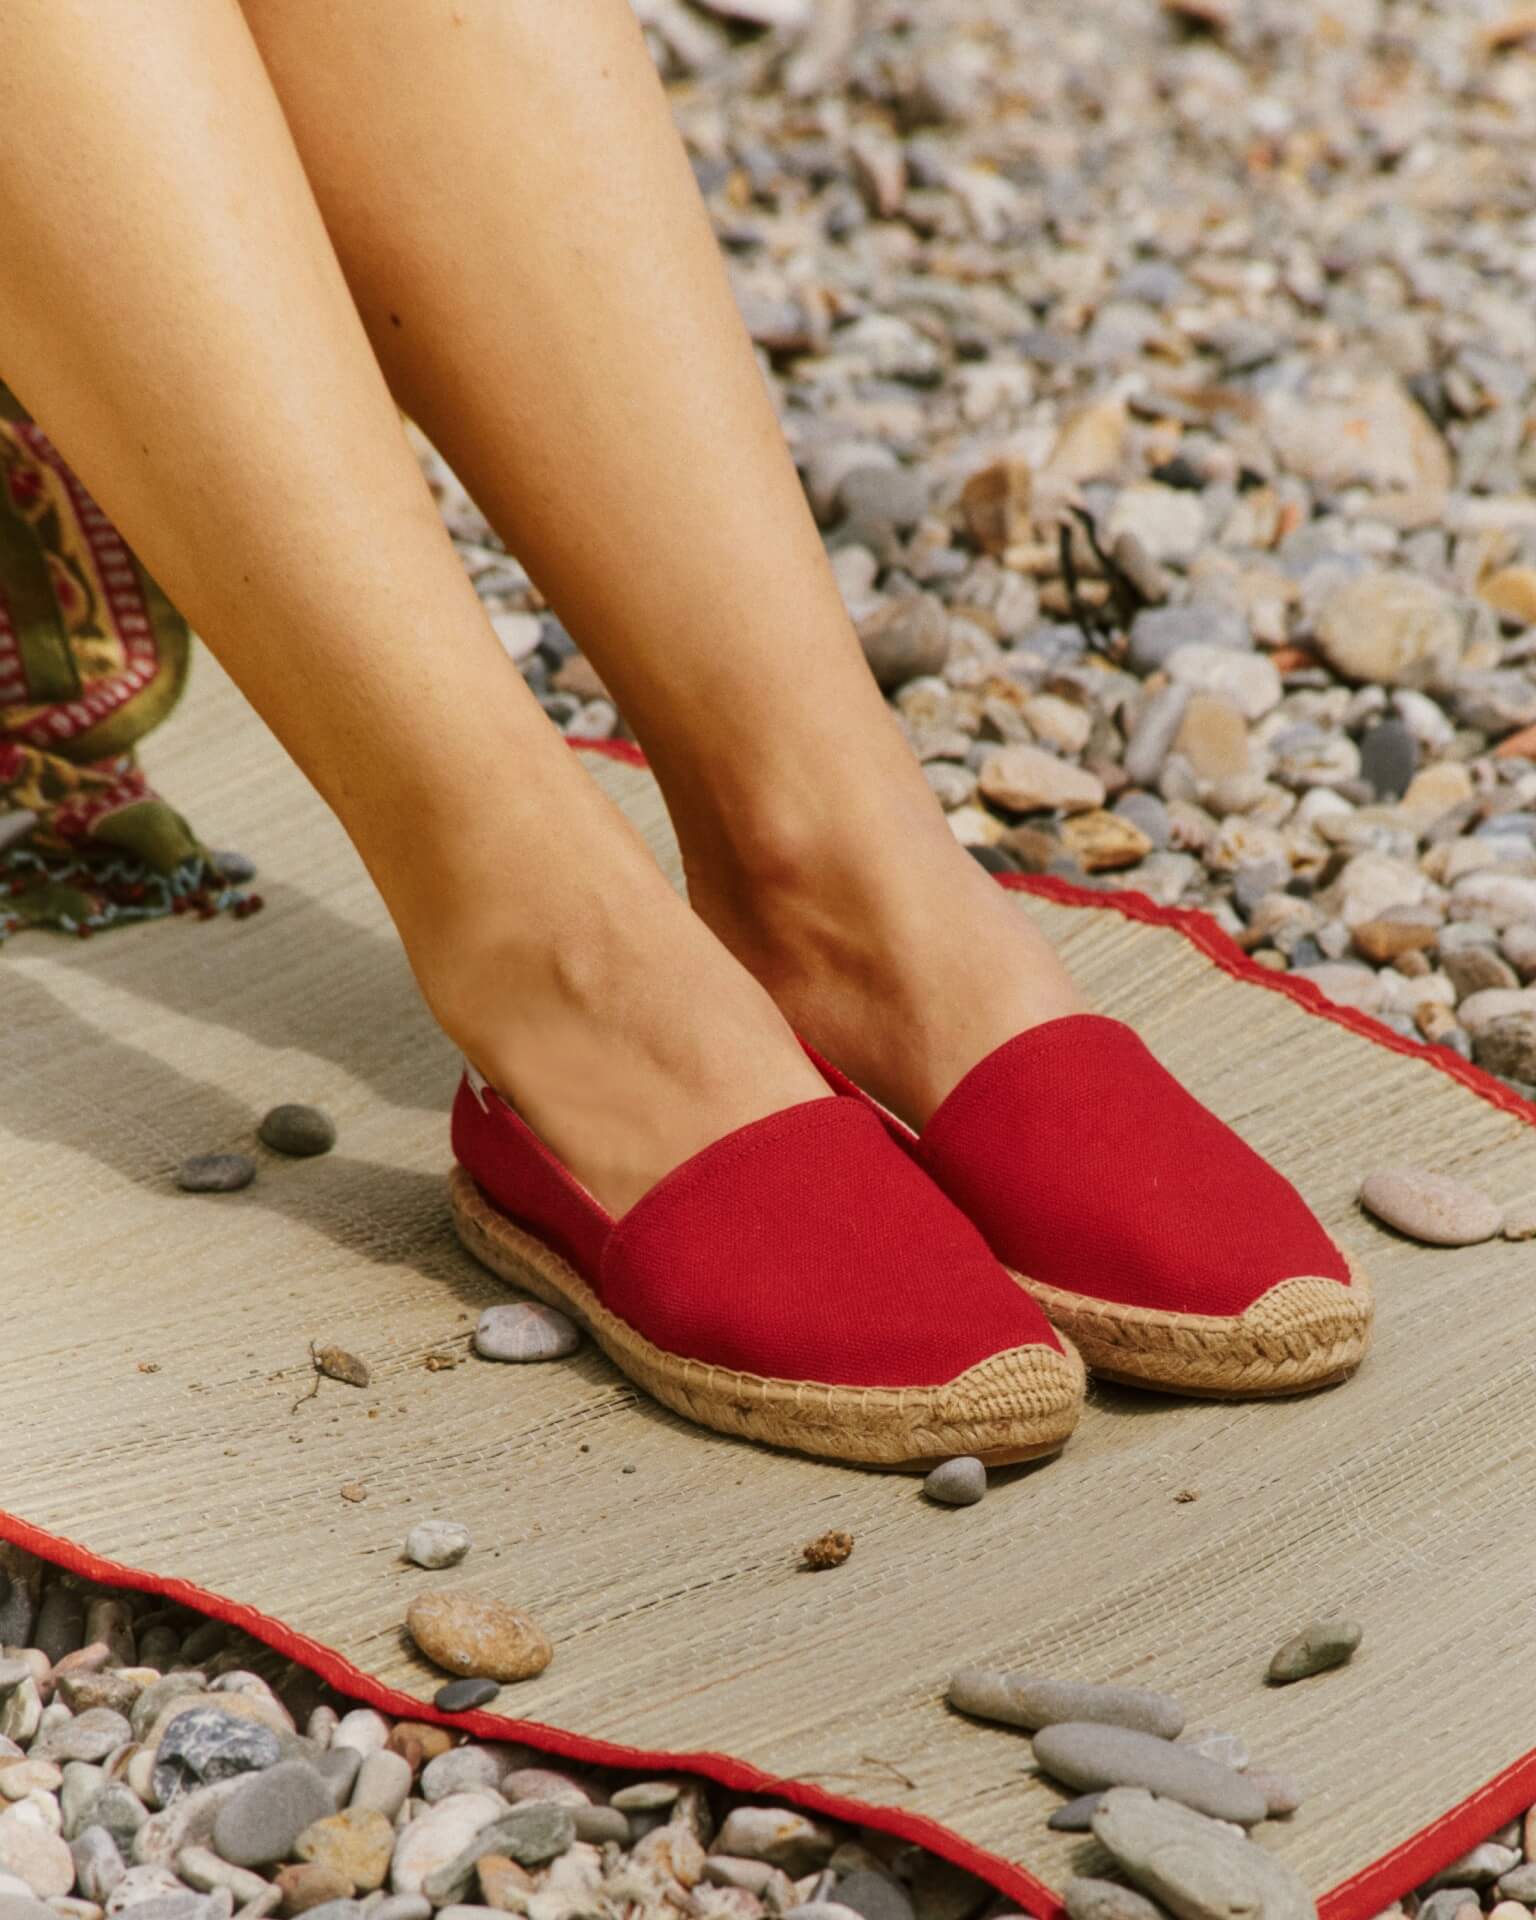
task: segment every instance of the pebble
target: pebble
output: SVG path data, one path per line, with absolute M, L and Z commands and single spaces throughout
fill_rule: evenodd
M 408 1606 L 406 1628 L 422 1654 L 438 1666 L 462 1677 L 481 1676 L 504 1682 L 525 1679 L 544 1671 L 554 1654 L 550 1642 L 530 1616 L 491 1596 L 460 1590 L 439 1590 L 421 1595 Z
M 507 1773 L 501 1778 L 500 1791 L 512 1802 L 543 1801 L 573 1807 L 588 1804 L 590 1800 L 587 1790 L 566 1774 L 544 1767 L 521 1767 Z M 674 1791 L 673 1801 L 666 1804 L 674 1804 L 679 1795 Z
M 295 1157 L 312 1157 L 329 1152 L 336 1144 L 337 1130 L 331 1117 L 316 1107 L 295 1103 L 286 1103 L 270 1108 L 258 1126 L 258 1139 L 271 1149 Z
M 31 1749 L 33 1759 L 97 1762 L 130 1739 L 131 1728 L 127 1718 L 110 1708 L 96 1706 L 47 1728 L 40 1735 Z
M 505 1770 L 497 1755 L 488 1748 L 474 1744 L 464 1744 L 434 1757 L 422 1770 L 418 1788 L 421 1797 L 431 1804 L 460 1793 L 498 1790 Z
M 610 1804 L 625 1812 L 649 1812 L 667 1809 L 676 1804 L 680 1791 L 675 1783 L 663 1781 L 638 1781 L 619 1788 L 610 1795 Z
M 41 1900 L 68 1894 L 74 1884 L 75 1864 L 68 1845 L 60 1836 L 39 1823 L 33 1805 L 10 1806 L 0 1817 L 0 1870 L 18 1876 Z
M 128 1870 L 114 1839 L 101 1826 L 89 1826 L 68 1842 L 75 1869 L 74 1884 L 83 1897 L 104 1904 Z
M 213 1848 L 230 1864 L 248 1867 L 267 1865 L 289 1858 L 299 1834 L 332 1811 L 331 1791 L 316 1771 L 301 1760 L 287 1760 L 242 1780 L 230 1798 L 220 1807 L 212 1835 Z
M 1315 1903 L 1294 1870 L 1275 1855 L 1225 1825 L 1175 1801 L 1130 1787 L 1109 1791 L 1094 1818 L 1093 1833 L 1142 1892 L 1185 1920 L 1239 1920 L 1239 1916 L 1262 1916 L 1262 1920 L 1315 1920 Z
M 434 1696 L 434 1705 L 442 1712 L 462 1712 L 486 1705 L 495 1698 L 499 1690 L 498 1682 L 483 1678 L 469 1678 L 449 1682 L 438 1689 Z
M 1144 1895 L 1117 1882 L 1087 1877 L 1075 1877 L 1067 1881 L 1061 1896 L 1069 1920 L 1162 1920 L 1160 1909 Z
M 380 1812 L 352 1808 L 324 1817 L 308 1826 L 298 1837 L 293 1850 L 299 1860 L 332 1869 L 359 1892 L 370 1892 L 382 1886 L 389 1868 L 395 1839 L 393 1823 Z
M 937 596 L 921 593 L 899 597 L 880 607 L 860 622 L 857 630 L 867 663 L 881 689 L 888 690 L 912 679 L 940 672 L 948 660 L 951 642 L 949 616 Z
M 1266 1794 L 1269 1818 L 1287 1817 L 1299 1808 L 1304 1797 L 1301 1787 L 1291 1775 L 1281 1772 L 1249 1768 L 1246 1776 Z
M 1399 798 L 1406 793 L 1416 770 L 1419 753 L 1418 742 L 1408 725 L 1396 716 L 1391 716 L 1370 727 L 1361 738 L 1361 775 L 1380 798 Z
M 1041 748 L 1022 744 L 1003 746 L 989 756 L 979 770 L 978 785 L 987 798 L 1006 808 L 1023 812 L 1060 809 L 1071 813 L 1102 807 L 1106 792 L 1098 777 Z
M 1465 623 L 1451 597 L 1431 582 L 1406 574 L 1372 572 L 1340 585 L 1324 604 L 1317 622 L 1316 641 L 1326 662 L 1347 679 L 1386 686 L 1443 687 L 1452 678 L 1461 660 Z
M 430 1901 L 418 1894 L 402 1894 L 397 1893 L 389 1896 L 369 1908 L 370 1920 L 429 1920 L 433 1910 Z
M 1450 1247 L 1471 1245 L 1491 1238 L 1501 1230 L 1502 1212 L 1484 1193 L 1453 1177 L 1401 1164 L 1371 1172 L 1360 1185 L 1359 1203 L 1392 1228 L 1425 1244 Z
M 412 1770 L 409 1762 L 400 1754 L 386 1750 L 377 1750 L 361 1756 L 349 1803 L 354 1809 L 378 1811 L 393 1821 L 409 1795 L 412 1782 Z
M 465 1847 L 507 1809 L 499 1795 L 481 1791 L 454 1795 L 428 1808 L 421 1816 L 410 1821 L 399 1833 L 392 1861 L 389 1884 L 393 1894 L 422 1894 L 424 1880 L 457 1860 Z
M 1522 1240 L 1536 1238 L 1536 1198 L 1528 1198 L 1512 1204 L 1504 1210 L 1500 1231 L 1505 1239 Z
M 471 1887 L 477 1860 L 487 1854 L 504 1855 L 524 1867 L 538 1867 L 564 1853 L 575 1841 L 574 1821 L 570 1809 L 550 1803 L 531 1802 L 505 1811 L 476 1833 L 453 1859 L 423 1876 L 421 1891 L 435 1902 L 457 1902 Z
M 571 1318 L 540 1301 L 495 1304 L 482 1311 L 474 1338 L 475 1350 L 481 1357 L 495 1361 L 534 1362 L 562 1357 L 576 1350 L 582 1336 Z
M 839 1874 L 833 1886 L 832 1897 L 837 1904 L 866 1920 L 915 1920 L 915 1911 L 912 1899 L 904 1887 L 887 1873 L 867 1866 Z
M 1346 1664 L 1359 1646 L 1364 1632 L 1359 1622 L 1339 1617 L 1311 1623 L 1283 1643 L 1275 1652 L 1269 1664 L 1266 1677 L 1272 1683 L 1285 1684 Z
M 632 1837 L 631 1823 L 624 1813 L 612 1805 L 589 1805 L 570 1808 L 576 1840 L 600 1845 L 612 1842 L 626 1846 Z
M 1091 1831 L 1092 1817 L 1103 1797 L 1103 1790 L 1078 1796 L 1057 1807 L 1047 1821 L 1048 1828 L 1058 1831 L 1079 1832 Z
M 339 1811 L 348 1805 L 361 1765 L 361 1756 L 348 1749 L 326 1749 L 308 1753 L 305 1758 L 326 1784 L 331 1794 L 334 1810 Z
M 825 1866 L 837 1841 L 831 1829 L 794 1810 L 766 1807 L 737 1807 L 729 1813 L 714 1840 L 714 1853 L 764 1862 L 798 1878 Z
M 291 1916 L 328 1906 L 343 1905 L 350 1902 L 353 1890 L 347 1877 L 335 1869 L 314 1863 L 290 1863 L 279 1867 L 274 1875 L 274 1883 L 280 1893 L 283 1913 Z
M 175 1870 L 177 1876 L 198 1891 L 211 1892 L 225 1887 L 241 1906 L 262 1898 L 270 1883 L 254 1871 L 227 1863 L 209 1848 L 201 1846 L 184 1847 L 176 1857 Z
M 1148 674 L 1166 665 L 1171 655 L 1184 645 L 1214 646 L 1245 652 L 1252 644 L 1247 622 L 1237 609 L 1215 604 L 1197 604 L 1175 607 L 1144 609 L 1133 621 L 1129 633 L 1128 662 L 1137 673 Z
M 246 1155 L 235 1153 L 211 1153 L 188 1157 L 180 1164 L 177 1176 L 178 1187 L 190 1192 L 225 1192 L 243 1189 L 255 1179 L 257 1170 L 255 1161 Z
M 1034 1730 L 1065 1722 L 1102 1724 L 1167 1740 L 1176 1740 L 1186 1724 L 1183 1708 L 1170 1696 L 1139 1688 L 1013 1674 L 982 1667 L 958 1669 L 950 1678 L 947 1697 L 952 1706 L 976 1716 Z
M 967 1506 L 982 1501 L 987 1489 L 986 1468 L 979 1459 L 969 1456 L 960 1456 L 942 1463 L 929 1472 L 924 1481 L 924 1491 L 928 1498 L 938 1503 L 953 1506 Z
M 331 1749 L 351 1748 L 364 1757 L 383 1749 L 391 1735 L 391 1723 L 382 1715 L 371 1709 L 355 1709 L 343 1714 L 332 1735 Z
M 1152 1734 L 1091 1722 L 1066 1722 L 1047 1725 L 1033 1735 L 1035 1760 L 1045 1772 L 1082 1793 L 1116 1786 L 1142 1787 L 1217 1819 L 1251 1825 L 1264 1818 L 1268 1808 L 1262 1791 L 1230 1768 Z
M 1473 1036 L 1473 1054 L 1477 1064 L 1493 1074 L 1521 1083 L 1536 1082 L 1536 1012 L 1517 1011 L 1487 1020 Z
M 464 1559 L 473 1544 L 469 1530 L 459 1522 L 437 1520 L 421 1522 L 412 1527 L 406 1536 L 404 1551 L 407 1559 L 424 1569 L 441 1569 L 455 1565 Z
M 154 1795 L 161 1807 L 168 1807 L 179 1794 L 194 1787 L 274 1765 L 282 1755 L 278 1737 L 271 1728 L 216 1707 L 193 1707 L 173 1717 L 165 1728 L 156 1747 L 152 1780 Z

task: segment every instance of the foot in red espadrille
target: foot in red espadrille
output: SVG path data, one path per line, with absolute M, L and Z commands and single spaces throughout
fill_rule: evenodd
M 893 1143 L 866 1102 L 825 1094 L 746 1123 L 673 1168 L 619 1217 L 610 1216 L 499 1094 L 470 1069 L 460 1082 L 453 1109 L 450 1190 L 455 1227 L 468 1250 L 504 1279 L 575 1316 L 624 1373 L 675 1412 L 726 1433 L 854 1463 L 915 1469 L 961 1453 L 1000 1463 L 1048 1454 L 1062 1447 L 1081 1413 L 1083 1362 L 999 1263 L 975 1227 Z
M 1169 1073 L 1128 1025 L 1103 1015 L 1072 1013 L 1026 1029 L 985 1055 L 950 1091 L 918 1134 L 862 1094 L 896 1140 L 977 1225 L 994 1251 L 1077 1346 L 1091 1371 L 1111 1380 L 1204 1396 L 1245 1397 L 1295 1392 L 1332 1383 L 1353 1372 L 1366 1350 L 1372 1318 L 1372 1294 L 1366 1272 L 1335 1245 L 1294 1187 Z M 846 1094 L 862 1090 L 801 1041 L 830 1084 Z

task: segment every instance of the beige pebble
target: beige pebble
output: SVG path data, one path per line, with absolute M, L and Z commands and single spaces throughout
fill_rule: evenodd
M 1536 1197 L 1516 1202 L 1506 1208 L 1502 1223 L 1502 1236 L 1509 1240 L 1523 1240 L 1536 1238 Z M 4 1776 L 0 1773 L 0 1791 L 3 1791 Z
M 392 1821 L 379 1811 L 351 1808 L 313 1823 L 299 1837 L 294 1847 L 298 1859 L 335 1870 L 359 1892 L 371 1892 L 382 1886 L 390 1865 L 395 1836 Z
M 1485 1241 L 1501 1231 L 1502 1215 L 1498 1206 L 1477 1188 L 1449 1176 L 1401 1164 L 1372 1172 L 1362 1183 L 1358 1195 L 1361 1205 L 1380 1219 L 1411 1238 L 1427 1244 L 1454 1247 Z
M 1054 810 L 1080 812 L 1103 806 L 1105 790 L 1099 778 L 1042 748 L 1021 744 L 1000 747 L 980 768 L 979 783 L 982 794 L 999 805 L 1019 811 Z
M 422 1653 L 442 1669 L 459 1676 L 483 1676 L 503 1682 L 525 1679 L 544 1671 L 554 1654 L 548 1638 L 529 1615 L 492 1596 L 464 1589 L 438 1589 L 419 1596 L 409 1605 L 406 1628 Z

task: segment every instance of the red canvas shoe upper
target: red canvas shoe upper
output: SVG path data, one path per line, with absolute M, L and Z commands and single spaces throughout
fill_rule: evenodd
M 607 1307 L 667 1352 L 770 1378 L 855 1386 L 940 1386 L 995 1354 L 1032 1344 L 1063 1350 L 1054 1330 L 990 1252 L 981 1233 L 892 1140 L 867 1101 L 827 1096 L 794 1105 L 738 1128 L 672 1169 L 617 1220 L 580 1184 L 501 1096 L 463 1076 L 452 1114 L 452 1151 L 492 1202 L 572 1264 Z
M 892 1134 L 976 1224 L 1003 1263 L 1031 1280 L 1118 1304 L 1205 1315 L 1235 1316 L 1283 1280 L 1304 1275 L 1350 1283 L 1346 1261 L 1292 1184 L 1183 1087 L 1127 1024 L 1106 1016 L 1083 1014 L 1056 1018 L 1015 1035 L 977 1063 L 952 1089 L 918 1135 L 877 1107 Z M 861 1092 L 852 1081 L 806 1046 L 807 1052 L 839 1091 Z

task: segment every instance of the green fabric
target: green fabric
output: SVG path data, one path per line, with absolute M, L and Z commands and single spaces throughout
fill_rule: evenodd
M 0 939 L 28 925 L 81 935 L 125 921 L 195 910 L 202 918 L 227 908 L 243 914 L 260 903 L 230 883 L 252 872 L 240 855 L 212 853 L 181 814 L 149 785 L 136 761 L 136 744 L 175 707 L 185 685 L 192 640 L 186 624 L 22 405 L 0 384 Z

